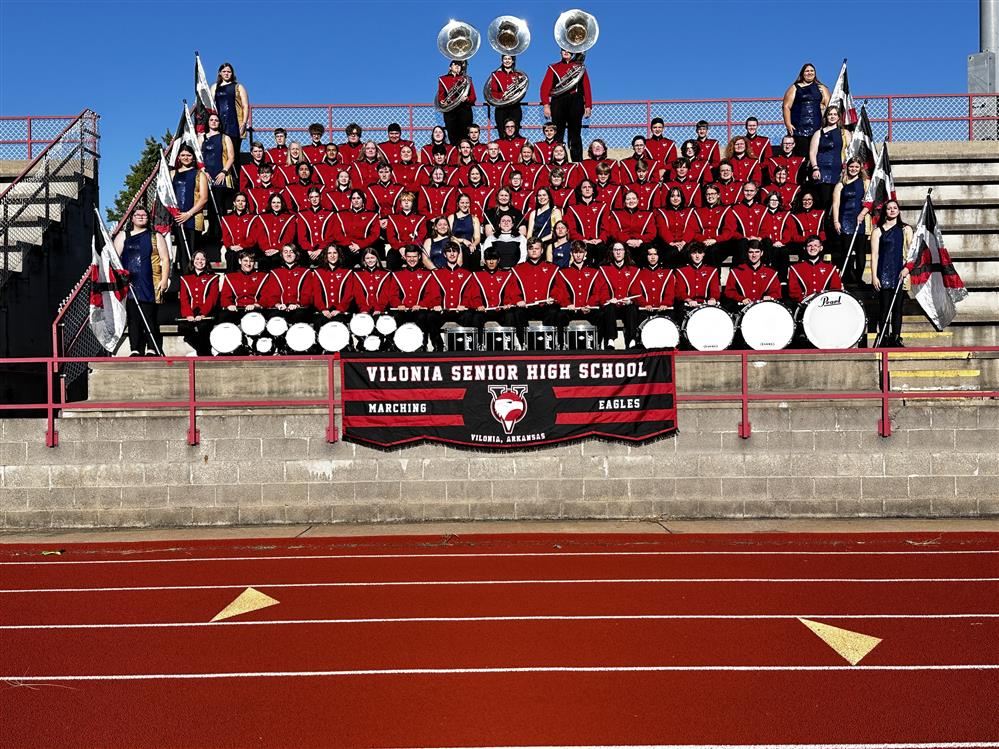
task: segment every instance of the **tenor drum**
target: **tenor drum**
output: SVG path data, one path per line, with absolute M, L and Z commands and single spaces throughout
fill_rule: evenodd
M 564 336 L 564 348 L 567 350 L 595 350 L 599 348 L 599 337 L 597 328 L 588 322 L 581 320 L 569 321 Z
M 384 313 L 376 319 L 375 326 L 376 331 L 383 336 L 390 336 L 394 333 L 398 326 L 396 321 L 392 315 Z
M 255 347 L 256 352 L 262 354 L 270 354 L 274 353 L 274 339 L 269 336 L 261 336 L 256 340 Z
M 371 335 L 375 328 L 375 323 L 374 319 L 370 314 L 364 313 L 357 313 L 352 316 L 349 324 L 350 332 L 360 339 Z
M 266 320 L 262 314 L 256 311 L 247 313 L 241 318 L 240 327 L 245 335 L 250 336 L 257 336 L 263 333 L 266 327 Z
M 423 344 L 424 337 L 421 329 L 414 323 L 404 323 L 398 327 L 393 336 L 393 341 L 398 350 L 405 353 L 409 353 L 416 352 Z
M 746 345 L 755 350 L 776 350 L 786 348 L 794 337 L 795 322 L 792 314 L 782 303 L 772 300 L 761 300 L 747 305 L 739 315 L 738 326 Z
M 497 326 L 486 326 L 484 331 L 485 343 L 485 349 L 489 351 L 512 351 L 516 348 L 515 340 L 516 342 L 515 328 L 511 327 Z
M 375 335 L 370 335 L 363 338 L 362 346 L 365 351 L 371 352 L 378 351 L 382 343 L 382 337 Z
M 810 343 L 820 349 L 853 348 L 867 331 L 867 318 L 863 307 L 857 299 L 845 291 L 829 290 L 806 297 L 799 308 L 798 313 L 805 334 Z
M 294 353 L 304 353 L 309 351 L 316 343 L 316 333 L 314 328 L 309 323 L 296 323 L 289 328 L 285 336 L 285 344 L 290 351 Z
M 672 320 L 663 316 L 656 316 L 648 318 L 641 323 L 638 330 L 640 342 L 644 348 L 651 349 L 674 348 L 678 346 L 680 338 L 680 330 Z
M 444 339 L 447 344 L 447 351 L 479 351 L 479 331 L 474 328 L 449 327 L 444 332 Z
M 212 349 L 219 354 L 228 355 L 234 352 L 239 348 L 243 341 L 243 335 L 240 329 L 236 324 L 228 322 L 216 324 L 209 334 L 209 339 Z
M 320 329 L 318 335 L 318 341 L 323 350 L 330 353 L 338 352 L 345 348 L 350 342 L 350 335 L 348 327 L 343 323 L 339 321 L 327 321 Z
M 269 335 L 273 337 L 279 337 L 283 335 L 287 332 L 289 326 L 287 320 L 281 316 L 274 316 L 269 319 L 266 324 L 266 330 Z
M 731 346 L 735 331 L 735 323 L 730 314 L 718 306 L 708 305 L 702 305 L 691 310 L 687 313 L 682 325 L 682 332 L 692 347 L 700 351 L 714 351 L 725 350 Z
M 528 350 L 545 351 L 552 351 L 557 349 L 557 330 L 554 326 L 536 325 L 528 325 L 526 329 L 525 341 Z

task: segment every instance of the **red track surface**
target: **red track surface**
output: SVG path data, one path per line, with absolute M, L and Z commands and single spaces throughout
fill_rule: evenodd
M 59 555 L 41 556 L 42 547 L 0 547 L 0 747 L 69 746 L 304 746 L 693 745 L 999 747 L 999 534 L 778 535 L 740 536 L 473 536 L 445 539 L 416 537 L 74 545 Z M 812 619 L 884 640 L 854 667 L 796 619 Z M 208 621 L 250 585 L 281 602 L 219 623 Z

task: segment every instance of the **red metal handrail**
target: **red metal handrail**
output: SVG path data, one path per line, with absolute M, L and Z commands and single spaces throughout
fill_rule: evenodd
M 50 447 L 58 446 L 57 413 L 66 407 L 76 410 L 129 410 L 186 409 L 188 413 L 187 443 L 195 446 L 200 440 L 197 419 L 197 408 L 326 407 L 328 415 L 326 438 L 329 443 L 338 441 L 334 414 L 343 411 L 342 386 L 339 397 L 335 392 L 335 374 L 338 366 L 343 381 L 342 359 L 339 354 L 326 355 L 299 355 L 261 358 L 237 356 L 195 357 L 112 358 L 100 360 L 122 366 L 160 362 L 168 366 L 184 364 L 188 375 L 188 395 L 184 400 L 107 402 L 97 401 L 67 403 L 61 393 L 57 397 L 53 382 L 62 364 L 91 362 L 96 360 L 85 357 L 39 357 L 0 359 L 0 365 L 44 365 L 48 382 L 46 403 L 0 404 L 0 412 L 12 410 L 45 410 L 47 415 L 46 444 Z M 892 433 L 889 403 L 904 399 L 930 399 L 953 400 L 999 398 L 999 389 L 988 390 L 894 391 L 890 388 L 891 354 L 939 353 L 999 354 L 999 346 L 975 347 L 930 347 L 820 350 L 810 349 L 788 349 L 777 351 L 723 351 L 717 352 L 675 351 L 676 357 L 738 357 L 740 364 L 740 393 L 685 394 L 678 391 L 677 402 L 716 402 L 739 403 L 742 411 L 737 433 L 746 440 L 751 437 L 750 403 L 763 402 L 801 401 L 879 400 L 881 404 L 881 414 L 877 424 L 878 435 L 888 438 Z M 196 396 L 196 367 L 199 362 L 242 362 L 248 361 L 271 362 L 318 361 L 327 363 L 327 391 L 326 398 L 231 400 L 203 400 Z M 877 360 L 881 370 L 878 390 L 805 392 L 749 392 L 748 361 L 803 355 L 822 358 L 830 356 Z

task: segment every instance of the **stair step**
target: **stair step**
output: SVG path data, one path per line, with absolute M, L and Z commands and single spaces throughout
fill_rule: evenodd
M 999 226 L 999 205 L 992 205 L 993 200 L 981 205 L 962 205 L 951 203 L 940 203 L 934 200 L 934 206 L 936 217 L 946 236 L 951 225 L 969 224 L 985 227 L 992 227 Z M 903 215 L 910 223 L 915 224 L 923 204 L 923 199 L 917 200 L 899 201 Z
M 928 188 L 933 187 L 932 197 L 935 206 L 946 204 L 960 205 L 999 202 L 999 177 L 990 177 L 980 183 L 944 184 L 936 184 L 931 180 L 923 183 L 913 184 L 896 184 L 896 193 L 900 202 L 921 202 L 925 198 Z

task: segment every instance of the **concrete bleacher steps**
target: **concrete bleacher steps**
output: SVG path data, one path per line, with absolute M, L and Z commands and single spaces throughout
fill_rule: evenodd
M 61 221 L 66 203 L 77 198 L 79 194 L 80 182 L 77 175 L 49 179 L 48 191 L 38 191 L 38 182 L 30 181 L 14 183 L 7 197 L 11 202 L 7 212 L 11 216 L 7 233 L 0 231 L 0 269 L 19 274 L 23 270 L 25 257 L 27 253 L 43 244 L 45 231 L 50 225 Z M 13 182 L 14 176 L 0 176 L 0 193 L 7 189 Z M 92 176 L 92 170 L 86 169 L 86 176 Z

